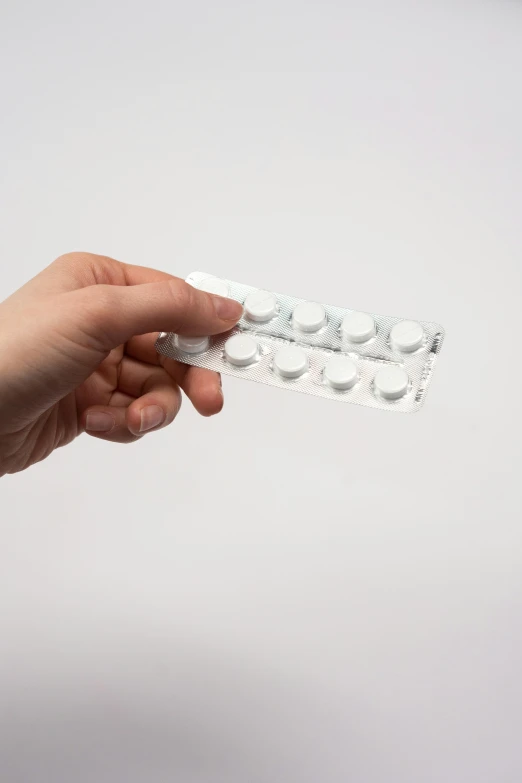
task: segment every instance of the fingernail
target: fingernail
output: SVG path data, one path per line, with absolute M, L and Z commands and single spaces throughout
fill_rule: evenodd
M 241 317 L 243 313 L 243 308 L 241 304 L 232 299 L 217 296 L 213 296 L 214 300 L 215 311 L 219 319 L 226 321 L 237 322 Z
M 149 405 L 141 410 L 140 433 L 151 429 L 163 423 L 165 419 L 165 412 L 160 406 L 154 405 Z
M 86 418 L 86 430 L 93 432 L 109 432 L 114 426 L 115 422 L 114 418 L 111 414 L 103 412 L 90 412 Z

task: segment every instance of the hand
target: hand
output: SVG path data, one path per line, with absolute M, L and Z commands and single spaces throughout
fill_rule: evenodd
M 239 320 L 243 309 L 239 303 L 199 291 L 179 279 L 155 270 L 124 264 L 106 257 L 80 253 L 73 253 L 62 257 L 0 305 L 0 475 L 17 472 L 47 457 L 55 448 L 68 444 L 84 430 L 98 438 L 123 443 L 136 442 L 143 434 L 171 424 L 180 409 L 182 388 L 201 415 L 213 415 L 221 410 L 223 399 L 219 374 L 177 363 L 155 353 L 154 344 L 158 331 L 174 331 L 190 336 L 209 335 L 227 331 Z

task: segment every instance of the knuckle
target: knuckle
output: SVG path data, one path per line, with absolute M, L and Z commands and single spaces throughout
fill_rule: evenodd
M 51 268 L 58 273 L 66 273 L 71 274 L 82 284 L 88 285 L 93 275 L 93 257 L 91 253 L 75 251 L 61 255 L 51 264 Z
M 98 347 L 105 351 L 113 347 L 113 335 L 119 320 L 120 308 L 120 302 L 112 286 L 96 285 L 82 289 L 79 293 L 80 298 L 78 303 L 83 316 L 82 320 L 87 324 L 89 333 L 95 336 Z
M 54 260 L 54 265 L 61 265 L 59 266 L 67 265 L 73 261 L 79 253 L 74 252 L 70 252 L 61 255 Z
M 118 301 L 112 286 L 104 285 L 93 285 L 82 289 L 80 294 L 83 300 L 82 304 L 88 309 L 90 314 L 94 316 L 110 313 L 116 310 L 118 306 Z
M 61 255 L 53 261 L 53 266 L 61 267 L 82 266 L 89 264 L 90 254 L 85 252 L 73 251 Z
M 195 307 L 195 298 L 196 290 L 190 285 L 179 279 L 169 280 L 168 283 L 171 299 L 172 297 L 174 310 L 182 316 L 190 312 Z

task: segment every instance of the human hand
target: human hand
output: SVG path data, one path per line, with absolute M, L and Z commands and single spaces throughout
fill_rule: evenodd
M 135 442 L 145 433 L 171 424 L 180 409 L 182 388 L 200 414 L 208 416 L 221 411 L 223 400 L 219 375 L 210 371 L 181 364 L 157 354 L 154 345 L 158 331 L 173 331 L 189 336 L 209 335 L 227 331 L 239 320 L 243 309 L 237 302 L 199 291 L 179 279 L 159 271 L 125 264 L 106 257 L 83 253 L 71 253 L 60 258 L 0 305 L 0 475 L 17 472 L 47 457 L 54 449 L 67 444 L 84 431 L 98 438 L 123 443 Z

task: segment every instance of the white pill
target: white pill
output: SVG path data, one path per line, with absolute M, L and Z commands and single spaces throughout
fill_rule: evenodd
M 177 337 L 177 346 L 179 350 L 189 354 L 195 354 L 203 352 L 207 350 L 210 344 L 210 337 L 187 337 L 179 335 Z
M 388 400 L 394 400 L 399 399 L 405 395 L 408 390 L 409 384 L 409 377 L 405 370 L 397 366 L 390 365 L 381 368 L 375 376 L 374 381 L 375 392 L 381 397 Z
M 262 290 L 258 290 L 248 294 L 244 303 L 245 313 L 250 320 L 257 322 L 265 322 L 271 320 L 277 313 L 277 298 L 270 292 Z
M 275 354 L 273 363 L 275 371 L 281 376 L 285 378 L 297 378 L 303 375 L 308 369 L 309 364 L 307 355 L 301 348 L 291 345 L 280 347 Z
M 326 323 L 326 313 L 324 307 L 318 303 L 310 302 L 302 302 L 294 309 L 292 318 L 294 327 L 304 332 L 310 333 L 320 330 Z
M 242 334 L 236 334 L 227 340 L 224 347 L 225 355 L 226 359 L 233 365 L 241 367 L 247 366 L 253 363 L 258 359 L 259 349 L 257 342 L 249 336 Z
M 341 334 L 348 340 L 355 343 L 364 343 L 376 335 L 376 329 L 374 320 L 369 314 L 362 312 L 353 312 L 344 316 L 341 326 Z
M 191 283 L 195 287 L 205 292 L 225 297 L 229 297 L 229 286 L 225 281 L 213 276 L 208 276 L 200 281 Z
M 404 352 L 412 352 L 421 347 L 424 341 L 424 331 L 422 326 L 417 322 L 408 320 L 404 320 L 396 324 L 392 329 L 390 333 L 390 341 L 393 347 L 398 350 Z
M 347 357 L 339 355 L 335 355 L 329 359 L 324 369 L 324 378 L 331 387 L 341 390 L 347 390 L 353 387 L 358 382 L 358 373 L 356 364 Z

